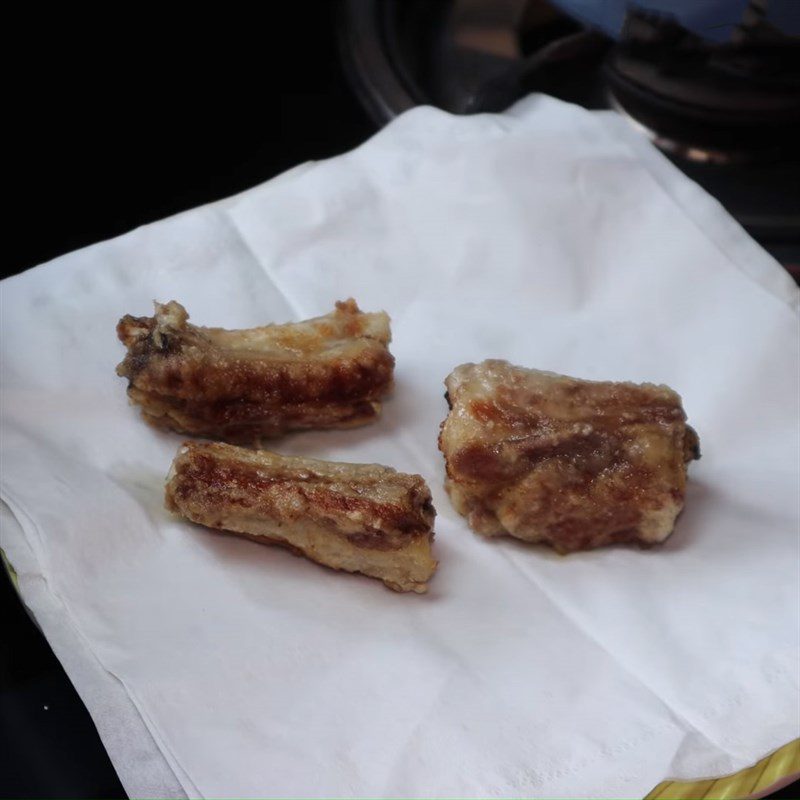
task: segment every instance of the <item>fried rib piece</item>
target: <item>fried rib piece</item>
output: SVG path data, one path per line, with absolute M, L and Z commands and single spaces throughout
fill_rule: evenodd
M 419 475 L 403 474 L 385 466 L 338 463 L 284 456 L 265 451 L 255 451 L 224 444 L 187 442 L 180 448 L 167 478 L 165 507 L 194 522 L 229 533 L 239 534 L 260 542 L 280 544 L 325 566 L 377 578 L 394 591 L 425 592 L 437 565 L 431 554 L 435 513 L 429 488 Z
M 337 303 L 333 313 L 303 322 L 241 330 L 196 327 L 188 322 L 188 314 L 179 303 L 155 304 L 155 317 L 123 317 L 116 332 L 129 351 L 116 372 L 129 380 L 128 394 L 132 402 L 141 406 L 144 419 L 158 427 L 199 436 L 249 443 L 299 429 L 352 427 L 372 421 L 380 411 L 380 401 L 392 388 L 394 359 L 387 348 L 390 338 L 389 317 L 384 313 L 361 313 L 353 299 Z
M 687 424 L 679 395 L 662 385 L 587 381 L 514 366 L 500 359 L 458 366 L 445 381 L 450 412 L 442 425 L 438 444 L 446 459 L 446 487 L 456 510 L 467 518 L 474 531 L 489 536 L 507 534 L 528 541 L 545 543 L 564 553 L 620 542 L 656 543 L 666 540 L 683 505 L 688 461 L 699 457 L 699 439 Z

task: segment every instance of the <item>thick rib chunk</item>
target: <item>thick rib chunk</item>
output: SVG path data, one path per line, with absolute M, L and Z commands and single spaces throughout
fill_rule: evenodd
M 683 505 L 687 462 L 700 456 L 697 435 L 687 424 L 679 395 L 662 385 L 586 381 L 514 366 L 496 359 L 457 367 L 445 381 L 451 412 L 442 424 L 439 445 L 446 459 L 448 493 L 457 511 L 466 516 L 473 530 L 488 536 L 508 534 L 527 541 L 548 543 L 562 553 L 618 542 L 658 543 L 667 538 Z

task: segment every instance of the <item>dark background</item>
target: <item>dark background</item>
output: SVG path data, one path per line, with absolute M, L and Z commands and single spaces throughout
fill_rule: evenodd
M 244 190 L 306 160 L 323 158 L 348 150 L 375 130 L 349 89 L 339 64 L 335 31 L 336 6 L 333 2 L 267 3 L 258 14 L 215 14 L 199 19 L 194 5 L 191 19 L 167 22 L 160 15 L 77 19 L 71 7 L 69 13 L 47 11 L 45 28 L 32 18 L 22 28 L 24 60 L 18 70 L 25 78 L 10 84 L 12 145 L 7 152 L 14 173 L 10 193 L 16 218 L 2 265 L 6 275 L 185 209 Z
M 16 51 L 6 118 L 11 140 L 6 152 L 13 224 L 8 227 L 1 275 L 10 275 L 75 249 L 117 235 L 145 223 L 249 188 L 301 162 L 333 156 L 361 142 L 375 130 L 350 90 L 340 65 L 335 32 L 336 8 L 332 1 L 259 5 L 257 13 L 200 15 L 193 5 L 191 19 L 167 19 L 163 14 L 129 7 L 121 13 L 96 12 L 82 16 L 71 5 L 68 11 L 38 8 L 19 19 L 7 33 Z M 90 718 L 50 648 L 28 616 L 4 572 L 0 578 L 0 797 L 125 797 Z M 797 784 L 779 793 L 783 797 L 798 796 Z

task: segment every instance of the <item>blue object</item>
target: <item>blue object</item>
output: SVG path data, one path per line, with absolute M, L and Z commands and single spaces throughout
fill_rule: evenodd
M 627 0 L 552 0 L 555 4 L 571 16 L 589 26 L 598 28 L 615 39 L 619 37 L 627 9 L 631 7 L 671 14 L 682 25 L 703 38 L 717 42 L 728 41 L 735 28 L 741 21 L 749 0 L 636 0 L 632 3 Z M 800 35 L 800 0 L 768 0 L 766 18 L 770 23 L 785 33 L 791 35 Z

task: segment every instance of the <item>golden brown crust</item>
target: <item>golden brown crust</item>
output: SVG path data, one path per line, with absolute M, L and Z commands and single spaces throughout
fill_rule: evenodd
M 353 300 L 338 302 L 333 313 L 309 321 L 236 331 L 190 325 L 185 309 L 176 302 L 157 304 L 154 317 L 122 317 L 117 327 L 118 337 L 129 350 L 116 372 L 129 380 L 128 393 L 131 401 L 141 406 L 144 418 L 158 427 L 225 440 L 252 443 L 260 439 L 277 436 L 289 430 L 350 427 L 372 421 L 380 411 L 380 401 L 392 388 L 394 360 L 387 347 L 390 340 L 389 321 L 386 313 L 363 314 Z
M 265 451 L 253 451 L 224 444 L 186 442 L 179 450 L 168 478 L 165 501 L 167 508 L 203 525 L 267 542 L 281 544 L 327 566 L 377 577 L 396 590 L 423 592 L 437 565 L 430 552 L 433 535 L 434 510 L 429 489 L 420 476 L 404 474 L 380 465 L 343 464 L 282 456 Z
M 699 443 L 696 432 L 687 425 L 679 396 L 666 386 L 586 381 L 513 366 L 504 361 L 491 360 L 457 367 L 445 381 L 450 412 L 442 426 L 438 443 L 446 459 L 447 489 L 455 506 L 475 530 L 486 535 L 509 534 L 522 539 L 550 544 L 562 553 L 622 542 L 654 543 L 666 539 L 683 504 L 687 461 L 699 457 Z

